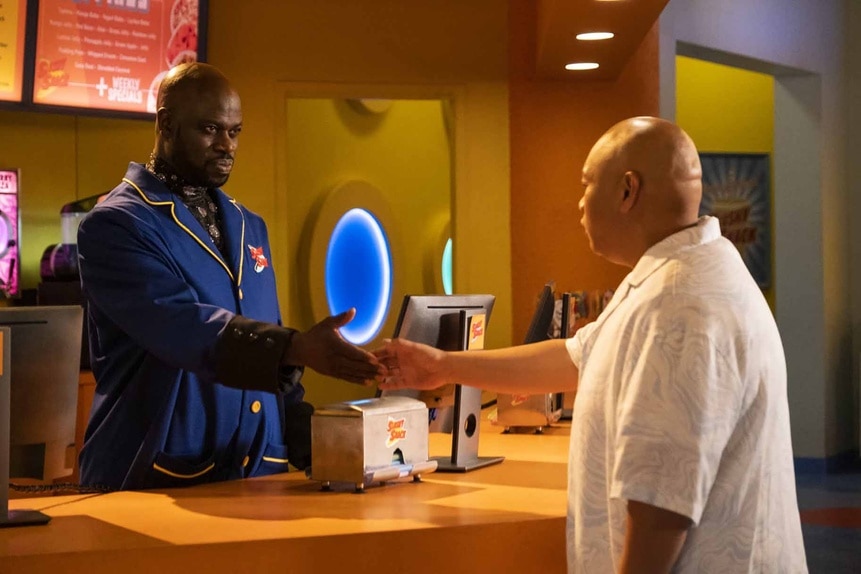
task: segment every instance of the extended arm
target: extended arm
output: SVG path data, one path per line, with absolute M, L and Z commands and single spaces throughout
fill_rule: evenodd
M 374 357 L 343 340 L 337 330 L 353 317 L 350 312 L 325 319 L 302 334 L 278 325 L 242 317 L 216 305 L 199 303 L 194 291 L 169 255 L 170 246 L 161 244 L 158 232 L 144 233 L 137 228 L 147 225 L 123 214 L 94 213 L 82 224 L 79 234 L 80 263 L 83 285 L 93 310 L 141 346 L 164 362 L 196 373 L 206 380 L 219 381 L 229 386 L 269 391 L 284 390 L 281 366 L 308 366 L 320 372 L 360 383 L 377 375 L 377 363 Z
M 389 377 L 379 386 L 384 389 L 412 388 L 419 389 L 432 389 L 447 384 L 456 383 L 509 394 L 522 393 L 533 394 L 576 390 L 578 381 L 578 370 L 569 356 L 564 340 L 554 340 L 496 350 L 453 352 L 446 352 L 424 345 L 401 339 L 393 339 L 375 353 L 387 368 Z

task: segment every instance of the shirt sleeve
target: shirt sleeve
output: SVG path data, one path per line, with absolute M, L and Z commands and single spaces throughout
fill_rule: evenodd
M 288 393 L 299 383 L 304 370 L 300 367 L 281 365 L 281 359 L 291 343 L 295 330 L 264 322 L 253 320 L 236 314 L 228 324 L 219 338 L 215 349 L 216 365 L 216 375 L 219 381 L 226 385 L 238 388 Z
M 738 419 L 742 393 L 737 366 L 726 360 L 727 329 L 709 322 L 697 305 L 668 300 L 666 304 L 654 311 L 636 327 L 642 346 L 629 350 L 616 403 L 614 449 L 610 489 L 611 498 L 635 500 L 683 515 L 698 524 L 719 467 L 724 450 Z
M 566 348 L 572 361 L 579 370 L 583 359 L 584 345 L 596 327 L 597 323 L 593 322 L 585 325 L 576 331 L 574 335 L 566 340 Z

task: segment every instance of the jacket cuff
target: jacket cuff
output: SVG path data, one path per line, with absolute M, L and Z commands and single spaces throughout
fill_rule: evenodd
M 221 332 L 215 346 L 216 378 L 224 385 L 245 390 L 257 390 L 275 393 L 286 392 L 299 383 L 303 371 L 301 367 L 281 366 L 281 360 L 289 346 L 296 331 L 270 323 L 258 321 L 237 315 L 227 323 Z

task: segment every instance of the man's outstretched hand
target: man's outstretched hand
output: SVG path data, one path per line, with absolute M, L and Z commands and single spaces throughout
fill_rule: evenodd
M 445 352 L 435 348 L 403 339 L 386 339 L 384 347 L 374 350 L 374 354 L 384 368 L 386 374 L 378 387 L 386 390 L 407 388 L 424 390 L 435 389 L 449 382 L 444 367 Z
M 335 316 L 330 316 L 316 324 L 306 332 L 296 332 L 282 362 L 291 365 L 304 365 L 324 375 L 333 376 L 357 384 L 368 385 L 383 377 L 385 372 L 377 358 L 372 354 L 363 350 L 348 342 L 342 337 L 338 330 L 352 320 L 356 310 L 352 308 Z

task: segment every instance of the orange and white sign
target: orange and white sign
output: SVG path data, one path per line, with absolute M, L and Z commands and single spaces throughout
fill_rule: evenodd
M 407 431 L 405 426 L 406 420 L 405 418 L 399 418 L 397 419 L 390 416 L 389 415 L 387 423 L 387 434 L 386 447 L 389 448 L 401 441 L 406 439 L 407 435 Z
M 198 55 L 198 0 L 40 0 L 33 102 L 39 104 L 148 113 L 156 112 L 156 96 L 159 83 L 169 69 L 180 63 L 196 60 Z
M 477 314 L 469 317 L 467 350 L 484 349 L 484 340 L 486 319 L 484 314 Z

